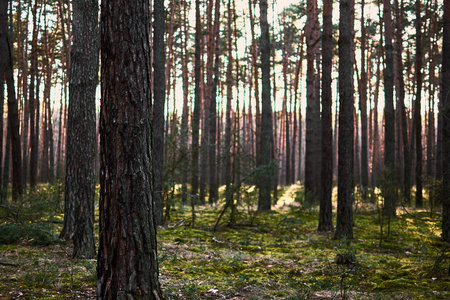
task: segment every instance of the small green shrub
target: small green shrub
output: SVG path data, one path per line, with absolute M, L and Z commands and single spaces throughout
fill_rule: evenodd
M 53 243 L 57 241 L 57 237 L 53 234 L 52 229 L 52 225 L 43 223 L 33 223 L 31 224 L 6 224 L 0 225 L 0 244 L 13 244 L 17 243 L 21 241 L 26 241 L 34 245 L 48 245 Z

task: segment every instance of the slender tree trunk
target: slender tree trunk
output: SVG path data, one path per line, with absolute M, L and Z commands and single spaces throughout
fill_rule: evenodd
M 12 184 L 13 182 L 12 191 L 13 201 L 16 201 L 22 192 L 22 174 L 21 144 L 19 130 L 19 124 L 18 105 L 15 92 L 13 72 L 13 58 L 12 39 L 8 32 L 8 0 L 2 0 L 0 3 L 0 45 L 1 53 L 3 53 L 2 66 L 4 72 L 0 76 L 4 77 L 7 85 L 8 101 L 8 120 L 11 137 L 12 165 L 13 173 Z M 4 173 L 6 177 L 9 174 Z M 0 81 L 3 85 L 3 80 Z
M 3 171 L 2 165 L 3 151 L 4 112 L 4 99 L 5 93 L 4 89 L 5 77 L 6 66 L 7 62 L 6 55 L 1 55 L 0 58 L 0 205 L 6 202 L 6 197 L 3 196 L 3 192 L 5 191 L 2 186 L 4 178 L 8 177 L 8 174 L 2 173 Z M 3 42 L 6 38 L 7 25 L 5 26 L 4 22 L 7 22 L 7 1 L 2 1 L 0 4 L 0 53 L 8 53 L 7 44 Z M 5 161 L 5 165 L 9 162 Z M 8 155 L 5 153 L 5 157 Z
M 198 186 L 199 156 L 199 139 L 200 117 L 200 111 L 201 101 L 200 97 L 201 63 L 200 49 L 201 43 L 200 41 L 201 37 L 201 30 L 200 7 L 200 0 L 196 0 L 196 23 L 195 42 L 194 75 L 195 79 L 194 96 L 194 108 L 192 120 L 192 171 L 191 194 L 197 195 L 198 191 Z
M 153 162 L 163 158 L 154 156 L 151 145 L 153 137 L 151 130 L 150 116 L 152 107 L 151 80 L 150 14 L 148 1 L 102 0 L 101 26 L 102 30 L 101 39 L 102 100 L 100 129 L 101 147 L 100 237 L 97 272 L 98 281 L 97 298 L 102 299 L 163 299 L 158 277 L 156 225 L 153 178 Z
M 180 138 L 181 142 L 182 167 L 182 178 L 181 182 L 182 186 L 181 194 L 182 202 L 183 204 L 187 203 L 187 190 L 188 168 L 188 158 L 187 160 L 188 149 L 187 142 L 189 133 L 188 126 L 188 119 L 189 109 L 188 104 L 189 90 L 188 57 L 187 43 L 189 36 L 188 19 L 187 12 L 189 3 L 185 2 L 183 6 L 183 28 L 182 37 L 183 35 L 182 44 L 182 69 L 183 91 L 183 104 L 182 117 Z
M 38 128 L 36 125 L 36 120 L 38 117 L 38 112 L 37 114 L 39 104 L 37 99 L 39 95 L 35 93 L 35 84 L 37 72 L 37 34 L 38 30 L 37 25 L 37 0 L 36 0 L 34 6 L 32 10 L 33 20 L 33 30 L 32 45 L 30 59 L 31 61 L 29 94 L 30 108 L 30 188 L 34 189 L 37 183 L 37 169 L 38 147 L 37 143 L 39 134 Z
M 393 48 L 392 39 L 393 35 L 391 11 L 391 4 L 390 0 L 384 0 L 384 5 L 383 16 L 385 24 L 385 67 L 384 74 L 385 96 L 385 138 L 384 161 L 386 179 L 390 181 L 397 178 L 394 173 L 395 163 L 395 115 L 393 101 L 394 71 Z M 396 216 L 396 195 L 394 190 L 390 185 L 385 192 L 384 207 L 385 213 L 390 216 Z
M 402 33 L 403 29 L 401 19 L 403 12 L 403 7 L 399 6 L 398 0 L 395 0 L 396 20 L 396 43 L 397 47 L 396 51 L 397 57 L 397 63 L 398 81 L 397 96 L 399 99 L 400 106 L 401 124 L 402 130 L 403 160 L 404 164 L 403 185 L 403 196 L 406 202 L 410 204 L 410 195 L 411 185 L 410 181 L 411 173 L 411 162 L 409 149 L 408 134 L 408 130 L 406 112 L 405 104 L 404 100 L 405 96 L 405 91 L 403 75 L 403 65 L 402 54 L 403 50 L 402 45 Z
M 251 48 L 251 61 L 253 73 L 252 74 L 252 83 L 254 90 L 254 94 L 256 109 L 255 121 L 256 125 L 256 130 L 254 138 L 254 142 L 252 148 L 256 155 L 256 161 L 259 163 L 261 131 L 261 116 L 260 103 L 259 80 L 258 63 L 257 59 L 258 55 L 257 56 L 258 51 L 255 30 L 255 18 L 253 14 L 253 6 L 256 1 L 249 0 L 249 11 L 252 43 Z
M 5 148 L 5 152 L 3 166 L 2 197 L 3 201 L 7 199 L 8 189 L 8 185 L 10 177 L 10 165 L 11 143 L 11 133 L 9 121 L 7 118 L 6 139 Z
M 152 113 L 153 119 L 153 152 L 155 157 L 159 157 L 154 162 L 154 168 L 155 176 L 154 180 L 155 196 L 155 205 L 156 221 L 158 225 L 164 224 L 163 211 L 163 172 L 164 150 L 164 113 L 166 82 L 165 67 L 165 51 L 164 46 L 165 21 L 164 0 L 154 0 L 154 22 L 153 27 L 154 33 L 153 44 L 154 58 L 153 62 L 154 76 L 153 85 L 154 89 L 153 109 Z
M 365 0 L 362 0 L 361 3 L 361 77 L 360 100 L 361 122 L 361 183 L 362 197 L 363 201 L 367 199 L 368 177 L 368 131 L 367 108 L 367 93 L 366 50 L 366 37 L 365 12 Z
M 271 186 L 273 171 L 270 165 L 271 159 L 272 126 L 271 88 L 270 83 L 270 43 L 269 28 L 267 18 L 267 0 L 260 0 L 260 14 L 261 36 L 261 62 L 262 84 L 262 108 L 261 127 L 260 156 L 260 162 L 259 167 L 264 169 L 259 173 L 259 188 L 258 211 L 266 211 L 271 209 Z
M 323 4 L 323 22 L 322 45 L 322 126 L 322 149 L 321 172 L 321 182 L 320 205 L 318 231 L 333 231 L 332 216 L 332 204 L 331 200 L 332 192 L 332 144 L 332 80 L 331 76 L 332 66 L 332 52 L 333 48 L 332 29 L 332 0 L 325 0 Z
M 217 202 L 218 195 L 217 176 L 216 165 L 217 167 L 216 152 L 217 144 L 216 146 L 217 122 L 217 107 L 216 103 L 217 95 L 217 91 L 219 83 L 219 67 L 220 45 L 220 1 L 216 0 L 215 7 L 214 36 L 214 52 L 210 51 L 212 56 L 214 53 L 214 78 L 212 85 L 209 109 L 209 180 L 209 203 L 212 204 Z
M 231 104 L 233 97 L 233 79 L 232 75 L 233 69 L 233 59 L 232 52 L 233 48 L 232 31 L 233 12 L 231 6 L 232 0 L 228 0 L 227 5 L 227 60 L 228 60 L 226 77 L 227 91 L 226 114 L 225 118 L 226 122 L 225 127 L 225 141 L 224 148 L 225 170 L 226 199 L 228 207 L 234 201 L 231 197 L 231 183 L 232 185 L 231 176 L 231 125 Z
M 422 133 L 421 110 L 422 77 L 422 36 L 421 29 L 422 25 L 421 18 L 421 1 L 417 0 L 416 3 L 416 58 L 415 65 L 417 86 L 415 103 L 414 111 L 415 123 L 416 157 L 416 168 L 415 172 L 416 190 L 416 207 L 420 208 L 423 206 L 422 189 Z
M 443 144 L 443 162 L 442 166 L 443 174 L 443 199 L 442 232 L 443 241 L 450 242 L 450 0 L 444 0 L 443 27 L 443 49 L 442 51 L 443 55 L 442 68 L 441 72 L 442 76 L 441 86 L 442 94 L 441 92 L 443 127 L 443 134 L 442 138 Z
M 339 34 L 339 97 L 340 101 L 339 118 L 339 138 L 338 179 L 338 200 L 335 239 L 349 238 L 353 238 L 353 213 L 352 209 L 353 197 L 353 134 L 354 130 L 353 113 L 354 104 L 353 97 L 353 66 L 351 58 L 352 46 L 352 35 L 351 20 L 353 11 L 351 9 L 351 0 L 341 0 L 340 5 Z

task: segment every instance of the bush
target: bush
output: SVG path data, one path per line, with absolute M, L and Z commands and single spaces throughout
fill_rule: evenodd
M 57 240 L 56 236 L 52 233 L 52 225 L 43 223 L 34 223 L 30 224 L 6 224 L 0 225 L 0 244 L 14 244 L 22 241 L 26 241 L 31 244 L 36 245 L 48 245 L 53 243 Z

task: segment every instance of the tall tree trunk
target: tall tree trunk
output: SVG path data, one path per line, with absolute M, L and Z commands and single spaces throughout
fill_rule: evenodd
M 30 111 L 28 81 L 28 34 L 24 34 L 27 36 L 24 43 L 21 36 L 24 35 L 22 27 L 22 20 L 17 20 L 17 24 L 18 30 L 17 34 L 18 38 L 17 45 L 18 43 L 18 60 L 17 62 L 19 74 L 18 79 L 18 99 L 23 98 L 22 121 L 21 133 L 22 141 L 22 185 L 26 186 L 28 179 L 29 146 L 28 142 L 29 140 Z M 17 12 L 18 16 L 21 16 L 21 2 L 17 0 Z M 28 33 L 27 23 L 28 25 L 28 7 L 27 10 L 27 17 L 24 25 Z
M 182 52 L 182 70 L 183 92 L 183 102 L 182 117 L 180 138 L 181 142 L 182 167 L 181 173 L 182 173 L 181 185 L 182 185 L 181 193 L 182 202 L 183 204 L 187 203 L 187 190 L 188 168 L 188 161 L 187 157 L 188 153 L 188 149 L 187 142 L 189 133 L 188 126 L 188 119 L 189 109 L 188 105 L 189 97 L 189 85 L 188 62 L 189 57 L 188 56 L 187 42 L 189 38 L 188 16 L 187 13 L 189 3 L 185 2 L 182 9 L 183 13 Z
M 213 37 L 214 53 L 212 50 L 210 55 L 214 55 L 214 79 L 212 83 L 209 110 L 209 159 L 209 203 L 212 204 L 217 202 L 218 193 L 216 159 L 216 150 L 217 116 L 217 107 L 216 103 L 217 95 L 217 91 L 219 83 L 219 66 L 220 44 L 220 0 L 215 0 L 215 16 Z
M 408 130 L 406 112 L 404 97 L 405 99 L 405 91 L 403 75 L 403 65 L 402 54 L 403 50 L 402 45 L 402 34 L 403 28 L 401 20 L 401 16 L 403 15 L 403 7 L 399 6 L 398 0 L 395 0 L 396 22 L 396 43 L 397 47 L 396 51 L 397 57 L 397 63 L 398 81 L 397 96 L 399 100 L 400 106 L 401 123 L 402 131 L 403 161 L 404 165 L 403 184 L 403 196 L 406 202 L 410 204 L 410 196 L 411 184 L 410 180 L 411 176 L 411 162 L 409 149 L 408 134 Z
M 151 78 L 150 14 L 148 1 L 103 0 L 102 4 L 101 25 L 101 53 L 102 97 L 100 131 L 101 145 L 100 230 L 100 239 L 97 270 L 98 284 L 97 294 L 99 299 L 163 299 L 158 277 L 156 227 L 153 178 L 153 161 L 163 158 L 155 157 L 151 147 L 152 139 L 150 116 L 152 107 Z
M 22 183 L 21 144 L 19 130 L 19 124 L 18 105 L 15 92 L 13 72 L 13 51 L 12 46 L 13 42 L 8 30 L 8 0 L 0 0 L 0 53 L 3 53 L 2 57 L 2 68 L 4 71 L 0 76 L 4 76 L 7 85 L 8 101 L 8 119 L 11 136 L 12 166 L 13 172 L 12 184 L 13 182 L 12 191 L 13 201 L 16 201 L 22 192 Z M 8 176 L 6 172 L 4 176 Z M 3 79 L 0 83 L 3 84 Z
M 318 16 L 317 0 L 307 0 L 307 22 L 306 29 L 307 55 L 307 104 L 306 113 L 305 164 L 305 185 L 306 201 L 311 203 L 316 201 L 319 192 L 320 178 L 320 158 L 321 154 L 320 149 L 320 126 L 320 100 L 318 90 L 319 85 L 318 78 L 318 71 L 315 67 L 315 61 L 318 57 L 319 53 L 319 46 L 320 38 Z
M 96 0 L 72 0 L 73 10 L 73 44 L 71 48 L 71 60 L 69 86 L 70 98 L 68 115 L 66 155 L 65 206 L 64 225 L 61 236 L 67 239 L 73 237 L 74 248 L 73 257 L 78 258 L 95 258 L 94 215 L 95 177 L 96 131 L 95 100 L 95 94 L 98 81 L 99 41 L 98 12 L 98 4 Z
M 442 94 L 441 92 L 443 127 L 443 134 L 442 138 L 443 144 L 443 162 L 442 166 L 443 174 L 443 203 L 442 226 L 442 237 L 445 242 L 450 242 L 450 0 L 444 0 L 443 27 L 443 34 L 442 67 L 441 71 L 442 77 L 441 85 Z
M 256 1 L 249 0 L 249 12 L 251 35 L 252 42 L 251 47 L 251 65 L 252 71 L 250 86 L 253 86 L 254 90 L 254 95 L 256 110 L 255 120 L 256 126 L 256 130 L 254 136 L 252 135 L 251 137 L 253 141 L 252 146 L 252 150 L 255 154 L 257 163 L 259 165 L 260 156 L 261 132 L 261 115 L 260 104 L 259 81 L 260 78 L 258 70 L 259 68 L 257 59 L 258 55 L 257 42 L 255 31 L 255 18 L 253 12 L 254 7 Z M 250 97 L 249 106 L 250 107 L 251 99 Z M 253 121 L 250 121 L 251 125 L 253 125 Z M 249 113 L 249 116 L 253 115 Z M 248 120 L 252 120 L 251 118 Z
M 266 211 L 271 209 L 271 189 L 272 175 L 273 171 L 270 165 L 271 159 L 271 145 L 273 132 L 272 125 L 271 89 L 270 82 L 270 44 L 269 27 L 267 19 L 267 0 L 260 0 L 260 15 L 261 37 L 261 62 L 262 84 L 262 106 L 261 129 L 260 152 L 260 162 L 259 167 L 261 168 L 259 176 L 259 188 L 258 211 Z
M 229 207 L 233 201 L 231 197 L 231 153 L 231 104 L 233 97 L 233 59 L 232 52 L 233 48 L 232 31 L 233 12 L 231 6 L 232 0 L 228 0 L 227 5 L 227 60 L 228 60 L 226 77 L 227 91 L 226 114 L 225 118 L 226 122 L 225 127 L 224 157 L 225 161 L 225 173 L 226 197 L 226 202 Z
M 199 152 L 199 138 L 200 118 L 201 96 L 200 91 L 201 69 L 201 58 L 200 54 L 201 40 L 201 30 L 200 7 L 200 0 L 196 0 L 195 4 L 196 16 L 195 48 L 194 67 L 195 86 L 194 87 L 194 109 L 192 119 L 192 161 L 191 194 L 197 195 L 198 191 Z
M 383 18 L 385 23 L 385 67 L 384 74 L 385 96 L 385 136 L 384 159 L 385 175 L 387 180 L 391 181 L 397 178 L 394 173 L 395 163 L 395 117 L 393 96 L 394 76 L 393 44 L 392 43 L 393 32 L 392 23 L 391 4 L 390 0 L 384 0 Z M 385 193 L 384 206 L 385 213 L 390 216 L 396 216 L 396 194 L 394 188 L 390 185 L 386 189 Z
M 329 231 L 333 230 L 332 217 L 332 204 L 331 200 L 332 192 L 332 120 L 332 80 L 331 76 L 332 66 L 332 52 L 333 48 L 332 29 L 332 0 L 325 0 L 323 4 L 323 22 L 322 45 L 322 132 L 322 149 L 321 172 L 321 182 L 320 205 L 318 231 Z
M 154 172 L 155 176 L 154 180 L 156 223 L 161 226 L 164 222 L 163 215 L 163 172 L 164 150 L 164 113 L 166 82 L 165 67 L 165 46 L 164 42 L 165 24 L 164 0 L 154 0 L 154 21 L 153 28 L 154 32 L 153 45 L 154 56 L 153 65 L 154 74 L 153 79 L 153 86 L 154 94 L 152 115 L 153 117 L 153 132 L 154 136 L 153 149 L 154 156 L 159 158 L 154 161 Z
M 362 199 L 367 200 L 368 176 L 368 131 L 367 108 L 367 93 L 366 50 L 366 37 L 365 12 L 365 0 L 362 0 L 361 3 L 361 77 L 360 100 L 361 122 L 361 181 Z
M 280 148 L 279 147 L 279 151 L 285 153 L 285 174 L 284 180 L 286 185 L 290 185 L 290 147 L 289 124 L 289 119 L 287 106 L 288 100 L 288 91 L 289 89 L 287 77 L 288 77 L 288 55 L 289 57 L 288 48 L 288 43 L 290 43 L 287 30 L 284 24 L 283 33 L 283 52 L 282 57 L 283 71 L 284 91 L 282 109 L 282 114 L 284 122 L 284 139 L 285 144 L 284 149 Z M 276 117 L 274 123 L 276 125 Z M 281 131 L 283 128 L 283 126 L 281 126 Z M 282 133 L 279 134 L 282 136 Z
M 37 171 L 38 145 L 37 140 L 38 142 L 39 130 L 36 125 L 38 117 L 37 113 L 39 104 L 37 99 L 39 95 L 35 93 L 35 86 L 36 76 L 38 71 L 37 60 L 37 35 L 38 31 L 37 24 L 37 0 L 36 0 L 32 10 L 33 20 L 33 32 L 31 53 L 30 58 L 31 62 L 30 77 L 30 90 L 29 94 L 30 108 L 30 188 L 34 189 L 37 183 Z
M 4 178 L 8 177 L 8 174 L 3 173 L 2 163 L 3 155 L 4 118 L 4 101 L 5 92 L 4 88 L 5 78 L 6 65 L 7 61 L 5 55 L 1 55 L 0 58 L 0 205 L 2 205 L 6 199 L 3 195 L 4 190 L 2 185 Z M 7 10 L 7 1 L 4 2 L 6 3 L 0 2 L 0 20 L 0 26 L 2 26 L 0 29 L 0 53 L 7 53 L 8 49 L 6 48 L 7 44 L 2 41 L 6 38 L 6 33 L 4 30 L 8 28 L 3 23 L 7 20 L 7 16 L 4 14 L 3 10 Z M 6 4 L 6 8 L 2 7 Z M 6 152 L 4 156 L 7 156 Z M 7 163 L 5 160 L 5 164 Z
M 338 201 L 335 239 L 349 238 L 353 238 L 353 213 L 352 209 L 353 197 L 353 134 L 354 130 L 353 113 L 354 106 L 353 95 L 353 66 L 351 58 L 352 56 L 352 35 L 351 20 L 353 12 L 351 9 L 351 0 L 342 0 L 340 3 L 339 40 L 339 97 L 340 101 L 339 118 L 339 140 L 338 177 Z
M 416 168 L 415 172 L 416 190 L 416 207 L 420 208 L 423 206 L 422 189 L 422 134 L 421 111 L 422 76 L 422 36 L 421 29 L 422 25 L 421 18 L 421 0 L 416 0 L 416 59 L 415 63 L 416 79 L 416 95 L 414 111 L 415 125 L 416 154 Z

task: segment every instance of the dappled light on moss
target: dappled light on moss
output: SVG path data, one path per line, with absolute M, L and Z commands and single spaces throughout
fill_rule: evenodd
M 223 198 L 215 205 L 200 206 L 196 208 L 197 219 L 193 229 L 191 221 L 191 208 L 182 205 L 179 198 L 174 199 L 170 222 L 158 229 L 158 254 L 161 285 L 168 299 L 324 299 L 348 297 L 354 299 L 450 299 L 449 277 L 450 251 L 447 245 L 440 241 L 440 213 L 423 210 L 416 210 L 409 207 L 399 208 L 397 217 L 390 220 L 390 231 L 383 231 L 383 244 L 379 246 L 380 222 L 376 205 L 369 203 L 360 203 L 354 218 L 354 240 L 333 240 L 332 232 L 320 233 L 316 231 L 318 223 L 318 206 L 306 206 L 299 202 L 301 197 L 288 187 L 280 188 L 279 193 L 280 198 L 290 190 L 288 197 L 295 197 L 292 202 L 270 212 L 257 213 L 255 203 L 257 191 L 249 187 L 243 187 L 247 192 L 241 195 L 250 198 L 239 203 L 235 223 L 230 225 L 228 211 L 223 218 L 224 222 L 213 231 L 214 224 L 224 204 Z M 62 226 L 60 212 L 49 217 L 37 211 L 27 215 L 30 219 L 25 223 L 14 223 L 3 217 L 0 229 L 9 231 L 17 235 L 20 230 L 9 230 L 8 225 L 22 229 L 22 234 L 0 246 L 0 271 L 5 279 L 0 282 L 0 298 L 65 299 L 74 295 L 84 299 L 95 298 L 96 274 L 96 260 L 75 260 L 71 258 L 71 243 L 56 238 Z M 41 196 L 54 193 L 51 189 L 39 188 Z M 42 235 L 45 230 L 48 234 L 48 243 Z M 53 203 L 38 206 L 44 210 Z M 339 256 L 352 258 L 339 262 Z M 12 235 L 1 235 L 2 239 Z

